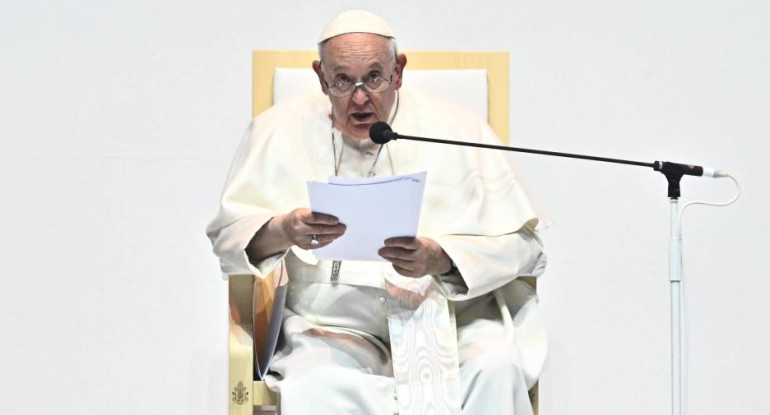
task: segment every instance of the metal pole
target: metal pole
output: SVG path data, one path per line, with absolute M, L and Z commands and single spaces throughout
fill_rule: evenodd
M 680 303 L 681 299 L 681 272 L 682 268 L 681 245 L 681 225 L 679 213 L 678 198 L 670 198 L 671 226 L 671 235 L 669 249 L 669 271 L 671 298 L 671 334 L 672 374 L 672 415 L 681 415 L 682 408 L 681 379 L 681 307 Z

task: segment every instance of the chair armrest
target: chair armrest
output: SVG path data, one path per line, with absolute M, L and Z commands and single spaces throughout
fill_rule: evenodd
M 253 276 L 247 275 L 230 275 L 228 279 L 229 291 L 229 377 L 229 415 L 252 415 L 253 409 L 254 351 L 252 298 L 253 296 Z
M 253 396 L 254 394 L 253 405 L 256 407 L 261 407 L 266 406 L 268 407 L 277 405 L 277 394 L 268 388 L 264 381 L 254 381 L 253 386 Z
M 253 359 L 253 339 L 250 333 L 250 323 L 247 327 L 231 322 L 229 329 L 229 388 L 230 392 L 229 407 L 229 415 L 251 415 L 253 411 L 253 393 L 252 389 L 254 368 Z

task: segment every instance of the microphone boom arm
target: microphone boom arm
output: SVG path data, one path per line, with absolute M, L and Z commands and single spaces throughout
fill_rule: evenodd
M 668 181 L 668 198 L 680 198 L 680 179 L 685 175 L 719 177 L 728 177 L 727 173 L 723 171 L 694 165 L 657 161 L 650 163 L 628 160 L 569 153 L 522 148 L 442 139 L 402 135 L 394 132 L 388 124 L 380 121 L 373 124 L 370 128 L 370 137 L 373 142 L 382 145 L 392 140 L 401 139 L 434 143 L 455 145 L 534 154 L 588 160 L 645 167 L 649 167 L 662 173 Z
M 646 167 L 655 168 L 655 163 L 647 163 L 636 161 L 611 158 L 593 156 L 569 153 L 549 151 L 525 148 L 467 142 L 431 138 L 410 136 L 393 133 L 396 139 L 402 139 L 454 145 L 466 146 L 490 149 L 537 154 L 552 156 L 598 161 L 639 166 Z

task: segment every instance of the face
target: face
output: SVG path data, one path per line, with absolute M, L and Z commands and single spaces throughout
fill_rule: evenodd
M 324 44 L 321 53 L 321 61 L 314 61 L 313 66 L 324 92 L 331 101 L 334 126 L 346 135 L 359 139 L 368 139 L 370 126 L 378 121 L 388 121 L 388 117 L 395 100 L 396 92 L 401 86 L 403 68 L 407 62 L 404 55 L 394 56 L 388 39 L 379 35 L 363 33 L 351 33 L 332 38 Z M 360 86 L 349 95 L 338 98 L 328 93 L 327 85 L 333 85 L 339 80 L 354 82 L 360 82 L 378 75 L 387 80 L 392 79 L 390 86 L 384 92 L 373 93 Z

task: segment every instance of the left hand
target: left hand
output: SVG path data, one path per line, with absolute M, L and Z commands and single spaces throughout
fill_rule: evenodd
M 418 278 L 428 274 L 437 275 L 448 272 L 450 270 L 452 262 L 450 258 L 437 242 L 429 238 L 421 237 L 398 237 L 385 240 L 385 246 L 378 251 L 379 255 L 388 261 L 391 262 L 395 271 L 404 276 L 414 278 Z

